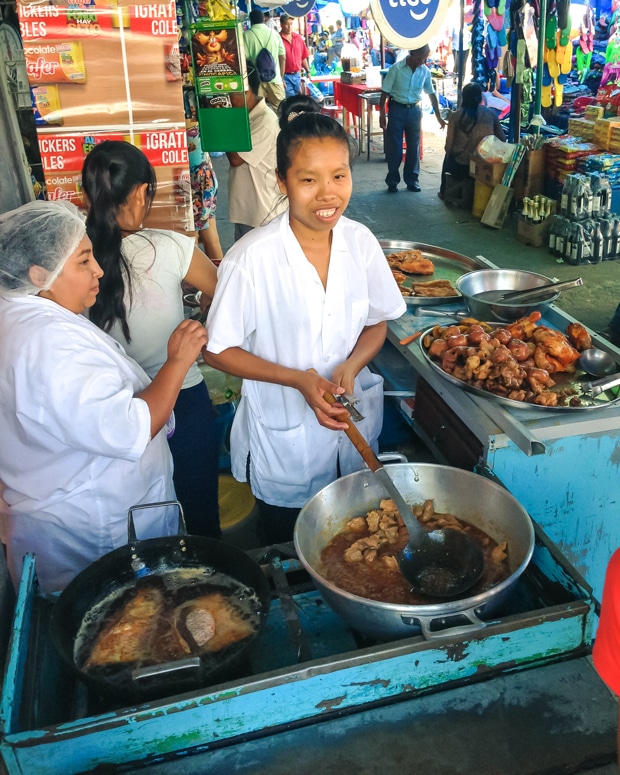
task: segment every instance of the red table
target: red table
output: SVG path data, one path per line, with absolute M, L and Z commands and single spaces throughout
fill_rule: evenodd
M 367 127 L 370 127 L 372 105 L 369 101 L 364 106 L 364 100 L 359 97 L 363 94 L 374 93 L 380 94 L 381 90 L 380 87 L 369 87 L 364 84 L 347 84 L 340 81 L 334 81 L 334 96 L 335 102 L 343 107 L 343 124 L 347 130 L 350 124 L 349 119 L 349 115 L 353 117 L 353 124 L 355 131 L 355 136 L 358 137 L 357 132 L 357 125 L 356 118 L 360 119 L 359 133 L 360 147 L 364 139 L 364 117 L 366 116 Z

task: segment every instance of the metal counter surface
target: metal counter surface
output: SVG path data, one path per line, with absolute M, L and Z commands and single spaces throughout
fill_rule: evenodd
M 401 355 L 411 368 L 410 388 L 418 376 L 423 377 L 481 442 L 484 451 L 479 465 L 509 489 L 592 586 L 597 600 L 601 598 L 606 566 L 613 552 L 620 544 L 620 519 L 617 514 L 620 497 L 620 406 L 616 405 L 595 410 L 556 412 L 533 409 L 513 410 L 493 401 L 458 388 L 435 373 L 424 360 L 418 340 L 406 346 L 398 344 L 402 338 L 442 322 L 441 318 L 416 315 L 409 311 L 399 319 L 388 323 L 388 345 Z M 541 322 L 563 331 L 568 323 L 574 319 L 552 305 Z M 590 330 L 595 345 L 620 359 L 620 351 Z M 449 309 L 455 310 L 460 305 L 451 305 Z M 404 388 L 401 375 L 400 389 Z

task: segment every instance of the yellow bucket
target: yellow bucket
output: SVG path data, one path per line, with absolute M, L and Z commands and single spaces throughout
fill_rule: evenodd
M 245 549 L 256 548 L 258 544 L 255 530 L 258 511 L 255 499 L 248 484 L 243 482 L 239 482 L 229 475 L 220 475 L 218 482 L 218 499 L 223 540 L 233 544 L 239 548 Z
M 474 193 L 474 198 L 472 210 L 472 215 L 476 218 L 481 218 L 485 210 L 491 196 L 494 187 L 478 180 L 475 180 Z

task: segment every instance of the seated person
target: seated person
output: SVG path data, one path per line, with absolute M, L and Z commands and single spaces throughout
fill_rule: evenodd
M 458 179 L 469 178 L 469 159 L 476 149 L 481 140 L 488 135 L 493 135 L 505 142 L 505 135 L 497 117 L 491 110 L 482 104 L 483 98 L 482 88 L 477 83 L 470 83 L 463 88 L 461 108 L 448 117 L 448 126 L 445 147 L 446 152 L 442 169 L 439 197 L 444 198 L 447 173 Z

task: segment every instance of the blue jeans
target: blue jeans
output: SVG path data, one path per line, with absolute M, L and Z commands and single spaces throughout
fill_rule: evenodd
M 284 83 L 286 97 L 298 95 L 301 91 L 301 73 L 285 73 L 283 76 L 283 85 Z
M 419 163 L 420 136 L 422 112 L 419 105 L 408 108 L 390 99 L 387 123 L 385 134 L 385 152 L 388 170 L 385 180 L 386 186 L 397 186 L 401 179 L 399 170 L 402 158 L 404 135 L 407 145 L 403 174 L 403 178 L 406 185 L 415 185 L 418 181 L 420 164 Z
M 177 497 L 182 504 L 188 533 L 195 535 L 219 539 L 221 535 L 219 519 L 218 487 L 219 467 L 219 453 L 215 428 L 216 414 L 211 402 L 206 385 L 203 381 L 195 386 L 181 390 L 174 407 L 175 421 L 175 431 L 169 442 L 174 464 L 173 480 Z

